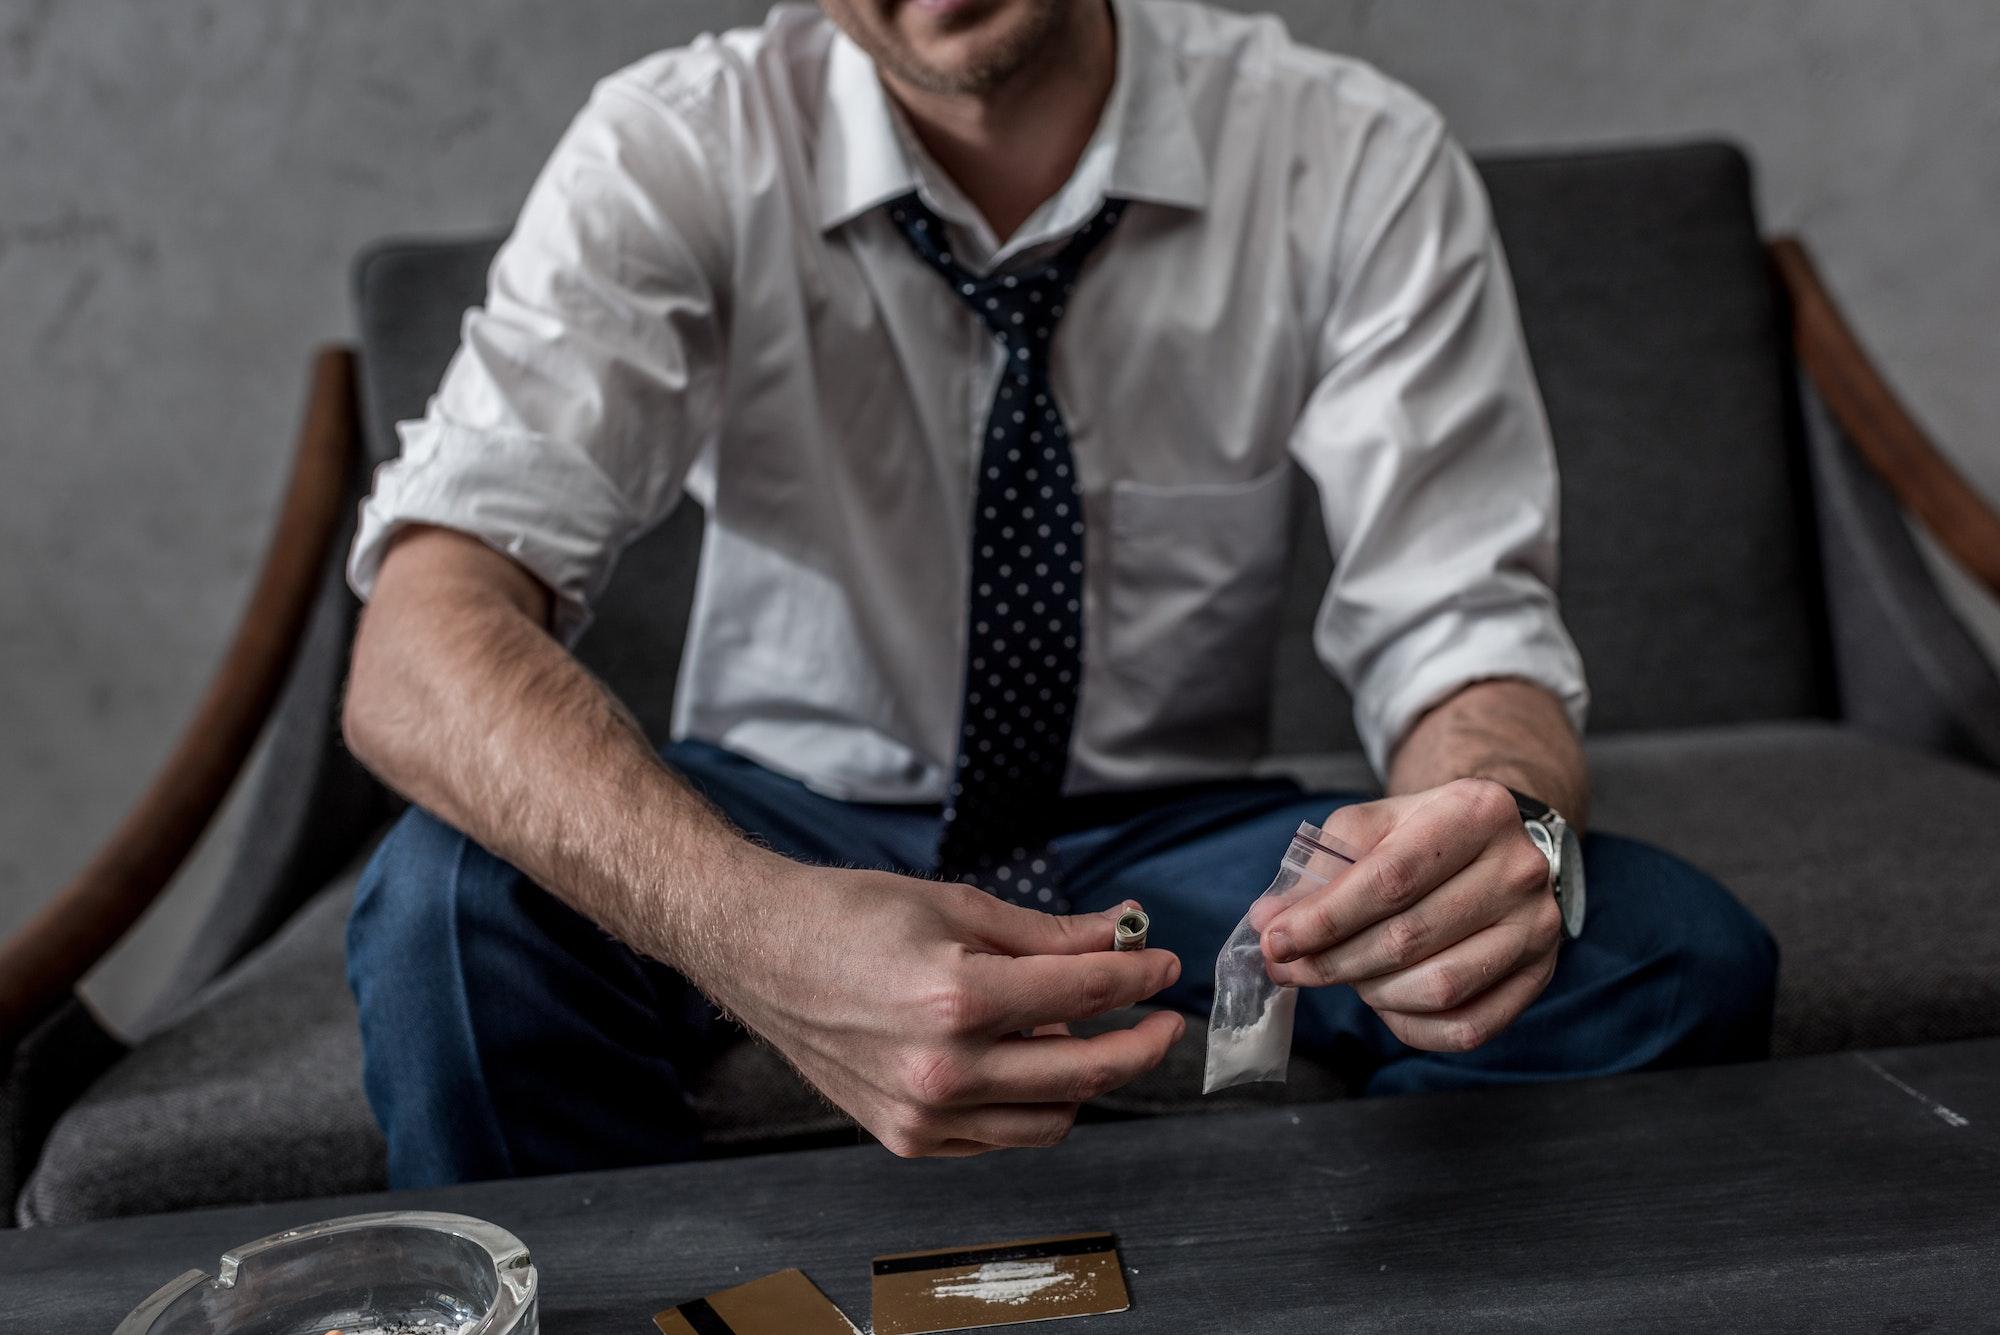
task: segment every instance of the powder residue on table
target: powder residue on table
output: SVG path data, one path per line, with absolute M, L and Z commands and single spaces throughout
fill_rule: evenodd
M 970 1274 L 934 1281 L 931 1292 L 932 1298 L 960 1298 L 983 1302 L 1016 1305 L 1075 1283 L 1084 1277 L 1073 1271 L 1061 1270 L 1054 1260 L 996 1262 L 984 1264 Z

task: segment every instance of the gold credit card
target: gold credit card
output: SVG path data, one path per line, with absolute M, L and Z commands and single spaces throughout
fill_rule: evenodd
M 682 1304 L 656 1315 L 654 1320 L 662 1335 L 859 1335 L 854 1326 L 799 1269 L 789 1269 Z
M 1113 1234 L 1089 1233 L 968 1248 L 953 1248 L 877 1257 L 872 1264 L 873 1335 L 916 1335 L 1127 1311 L 1130 1303 Z

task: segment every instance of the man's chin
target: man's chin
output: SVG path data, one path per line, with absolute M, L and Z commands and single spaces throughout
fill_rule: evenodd
M 901 47 L 900 73 L 932 91 L 979 94 L 1008 79 L 1046 32 L 1047 15 L 1018 0 L 898 0 L 891 19 Z

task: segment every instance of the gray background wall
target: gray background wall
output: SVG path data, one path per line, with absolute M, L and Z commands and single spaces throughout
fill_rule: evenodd
M 0 673 L 0 933 L 22 922 L 89 853 L 144 783 L 191 708 L 242 603 L 271 518 L 310 346 L 347 333 L 346 262 L 377 236 L 486 228 L 508 221 L 544 154 L 597 75 L 700 30 L 757 20 L 759 0 L 504 0 L 413 4 L 384 0 L 0 0 Z M 2000 386 L 1991 313 L 2000 309 L 2000 96 L 2000 5 L 1964 0 L 1292 0 L 1275 6 L 1303 39 L 1369 58 L 1434 98 L 1474 149 L 1725 134 L 1753 148 L 1768 226 L 1802 231 L 1908 398 L 1986 494 L 2000 498 Z M 168 901 L 91 984 L 91 995 L 115 1022 L 136 1017 L 206 900 L 240 820 L 233 809 Z M 1992 645 L 2000 646 L 2000 617 L 1957 578 L 1951 585 Z

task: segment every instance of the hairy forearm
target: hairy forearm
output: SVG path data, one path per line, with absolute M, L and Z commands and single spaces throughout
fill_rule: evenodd
M 1392 757 L 1387 787 L 1391 795 L 1424 791 L 1466 777 L 1491 779 L 1548 803 L 1580 830 L 1588 820 L 1589 790 L 1587 770 L 1580 742 L 1559 701 L 1543 687 L 1519 680 L 1511 679 L 1472 683 L 1429 711 L 1414 725 Z
M 384 782 L 464 833 L 627 943 L 696 977 L 708 972 L 717 902 L 769 877 L 781 860 L 747 842 L 659 761 L 638 725 L 601 684 L 545 632 L 549 595 L 518 566 L 467 537 L 438 530 L 415 530 L 392 548 L 358 632 L 343 722 L 350 747 Z

